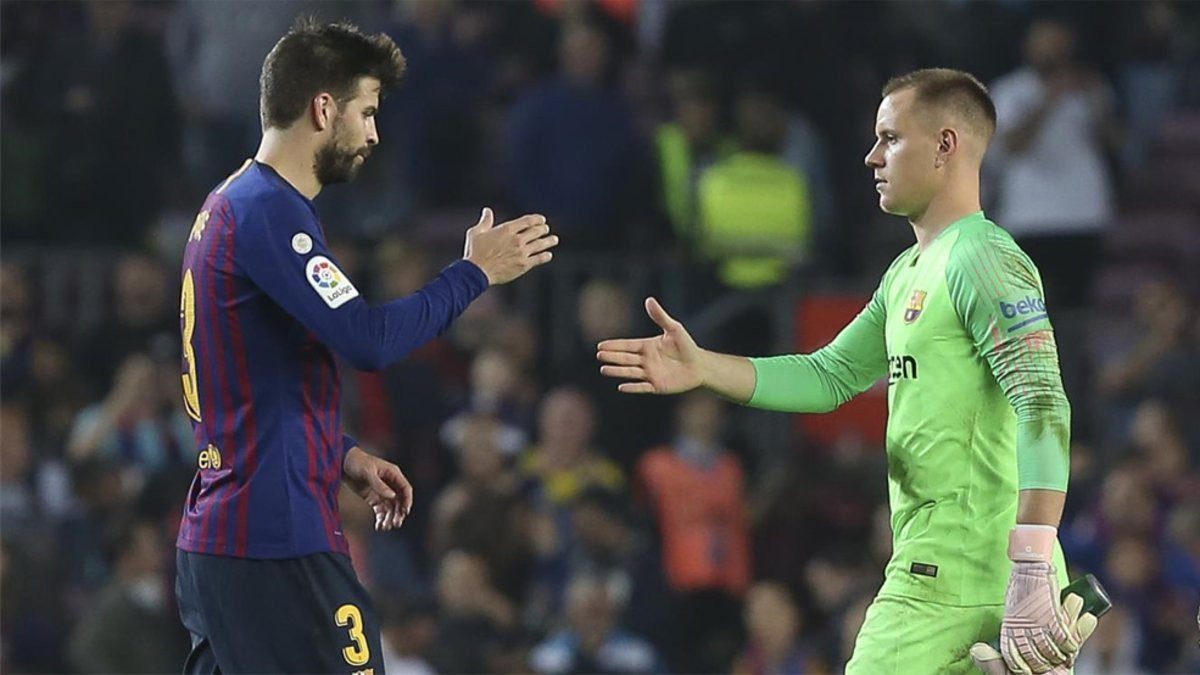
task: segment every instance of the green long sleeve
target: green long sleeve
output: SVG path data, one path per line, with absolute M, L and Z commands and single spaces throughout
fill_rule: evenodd
M 877 290 L 862 311 L 839 334 L 830 344 L 810 354 L 777 356 L 751 359 L 756 371 L 757 383 L 748 406 L 762 409 L 792 412 L 827 412 L 835 409 L 868 388 L 886 374 L 887 362 L 884 327 L 885 311 L 881 293 Z
M 1066 490 L 1069 470 L 1070 407 L 1062 386 L 1055 339 L 1049 320 L 1037 272 L 1030 259 L 1004 236 L 960 238 L 946 266 L 946 284 L 956 310 L 1017 416 L 1016 448 L 1018 467 L 1018 489 Z

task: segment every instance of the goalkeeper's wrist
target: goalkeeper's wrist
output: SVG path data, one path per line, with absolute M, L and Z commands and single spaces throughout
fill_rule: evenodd
M 1050 525 L 1018 524 L 1010 531 L 1008 553 L 1010 560 L 1017 562 L 1051 562 L 1055 543 L 1057 539 L 1057 528 Z
M 720 393 L 723 383 L 719 371 L 718 354 L 710 350 L 700 347 L 699 368 L 700 380 L 701 378 L 700 387 L 712 391 Z

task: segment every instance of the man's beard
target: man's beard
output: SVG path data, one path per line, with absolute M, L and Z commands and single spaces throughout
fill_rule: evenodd
M 341 121 L 337 120 L 334 124 L 333 135 L 329 142 L 319 149 L 315 157 L 314 166 L 315 174 L 318 181 L 322 186 L 338 183 L 348 182 L 354 179 L 362 165 L 355 160 L 361 156 L 365 160 L 370 151 L 368 147 L 356 149 L 349 149 L 340 144 Z

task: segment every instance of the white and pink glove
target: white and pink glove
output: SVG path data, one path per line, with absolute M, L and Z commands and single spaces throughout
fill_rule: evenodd
M 1006 595 L 1005 611 L 1000 634 L 1000 652 L 985 643 L 976 643 L 969 651 L 977 666 L 989 675 L 1051 673 L 1055 675 L 1068 673 L 1082 644 L 1096 627 L 1096 617 L 1087 613 L 1080 615 L 1084 601 L 1077 595 L 1069 595 L 1064 603 L 1060 601 L 1055 569 L 1051 561 L 1058 530 L 1054 527 L 1042 525 L 1017 525 L 1010 534 L 1008 555 L 1014 563 Z

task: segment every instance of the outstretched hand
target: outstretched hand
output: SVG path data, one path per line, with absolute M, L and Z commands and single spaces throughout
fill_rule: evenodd
M 530 214 L 496 225 L 493 211 L 489 208 L 484 208 L 479 221 L 467 231 L 463 258 L 475 264 L 483 271 L 491 285 L 504 284 L 512 281 L 536 267 L 550 262 L 553 257 L 551 249 L 558 245 L 559 237 L 550 234 L 550 227 L 543 215 Z
M 597 359 L 603 364 L 600 368 L 602 375 L 629 380 L 618 385 L 619 391 L 626 393 L 674 394 L 691 390 L 703 384 L 702 351 L 681 323 L 670 316 L 655 298 L 651 297 L 645 300 L 646 313 L 663 331 L 661 335 L 649 338 L 604 340 L 598 344 Z
M 400 527 L 414 503 L 412 486 L 397 465 L 369 454 L 355 446 L 347 454 L 344 460 L 342 478 L 348 486 L 371 506 L 376 518 L 375 527 L 377 531 L 388 531 Z

